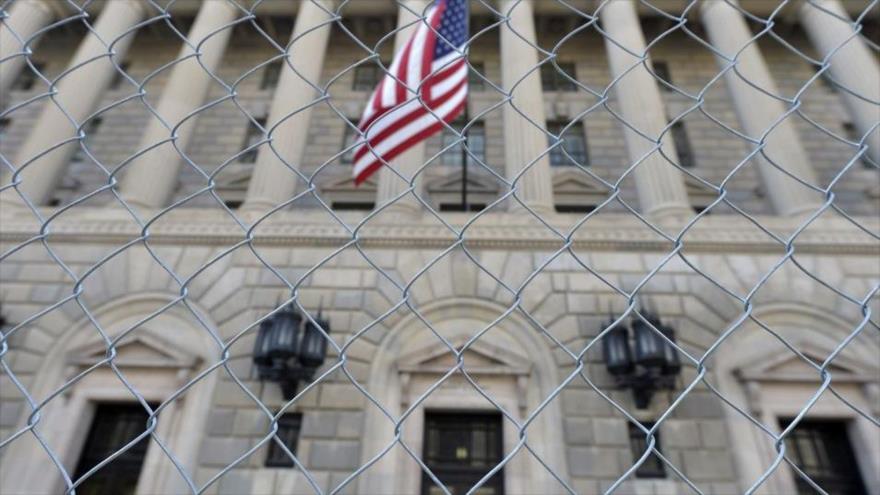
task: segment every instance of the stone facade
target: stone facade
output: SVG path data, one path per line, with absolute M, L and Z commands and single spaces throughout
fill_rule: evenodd
M 136 400 L 128 385 L 162 411 L 137 490 L 138 494 L 188 492 L 175 463 L 209 494 L 338 492 L 355 494 L 417 493 L 421 470 L 400 445 L 391 448 L 395 424 L 383 415 L 414 411 L 400 428 L 400 438 L 419 453 L 424 410 L 489 410 L 495 407 L 458 373 L 424 398 L 424 393 L 457 363 L 432 330 L 457 346 L 486 331 L 462 357 L 477 384 L 525 428 L 526 440 L 543 462 L 577 493 L 603 493 L 634 465 L 627 424 L 659 420 L 663 454 L 670 464 L 665 479 L 627 478 L 616 494 L 743 493 L 776 459 L 772 441 L 741 410 L 778 432 L 780 419 L 794 417 L 824 382 L 785 342 L 819 364 L 851 336 L 833 363 L 834 393 L 826 389 L 810 410 L 819 417 L 847 420 L 868 493 L 880 494 L 880 433 L 872 419 L 880 414 L 880 383 L 877 285 L 880 273 L 878 169 L 855 164 L 833 186 L 834 204 L 854 221 L 831 209 L 798 233 L 805 217 L 776 215 L 755 163 L 727 181 L 727 198 L 755 222 L 720 203 L 675 242 L 683 219 L 657 221 L 666 238 L 614 201 L 580 226 L 581 214 L 547 212 L 545 227 L 499 204 L 459 235 L 426 210 L 410 218 L 379 214 L 361 227 L 355 244 L 350 229 L 370 211 L 336 211 L 342 226 L 310 194 L 254 225 L 263 212 L 233 209 L 244 200 L 253 163 L 228 160 L 243 149 L 250 120 L 267 117 L 275 87 L 260 87 L 265 67 L 239 77 L 278 53 L 247 21 L 235 27 L 216 75 L 235 89 L 235 100 L 218 81 L 211 84 L 205 102 L 219 102 L 198 114 L 172 203 L 208 187 L 211 173 L 219 195 L 244 223 L 240 224 L 206 191 L 146 226 L 131 219 L 108 189 L 66 211 L 62 207 L 108 183 L 108 172 L 136 153 L 151 116 L 139 97 L 115 105 L 137 91 L 133 81 L 113 81 L 97 107 L 109 106 L 84 142 L 103 170 L 86 155 L 71 163 L 49 201 L 37 209 L 44 219 L 62 210 L 41 236 L 39 220 L 18 205 L 3 206 L 0 229 L 0 302 L 10 329 L 0 382 L 0 439 L 14 438 L 0 453 L 2 493 L 58 493 L 64 482 L 28 426 L 34 404 L 41 405 L 37 433 L 71 473 L 97 402 Z M 258 322 L 295 288 L 297 304 L 313 315 L 321 307 L 332 328 L 328 359 L 313 384 L 286 411 L 304 414 L 296 458 L 307 470 L 265 467 L 271 414 L 286 404 L 277 385 L 258 381 L 251 358 Z M 628 306 L 624 292 L 635 290 L 677 330 L 678 343 L 689 355 L 674 392 L 656 394 L 648 409 L 636 409 L 630 391 L 617 390 L 603 363 L 598 333 Z M 376 201 L 350 185 L 350 166 L 337 159 L 323 166 L 343 149 L 345 126 L 337 111 L 356 121 L 370 90 L 353 90 L 354 64 L 371 56 L 334 26 L 324 59 L 321 84 L 330 82 L 328 104 L 315 105 L 300 168 L 324 201 Z M 711 119 L 740 130 L 733 104 L 721 78 L 696 100 L 674 91 L 660 90 L 668 119 L 682 117 L 695 164 L 690 171 L 716 186 L 749 154 L 747 143 Z M 834 89 L 817 79 L 802 94 L 794 128 L 824 189 L 857 151 L 819 128 L 844 137 L 852 121 Z M 484 121 L 486 165 L 501 177 L 506 173 L 502 108 L 482 113 L 504 98 L 490 86 L 502 84 L 498 29 L 491 29 L 471 44 L 469 58 L 490 82 L 471 92 L 468 113 Z M 166 86 L 168 71 L 154 71 L 177 58 L 181 46 L 178 36 L 161 22 L 139 30 L 121 63 L 155 108 Z M 608 90 L 607 107 L 599 106 L 582 117 L 591 172 L 613 183 L 630 164 L 616 94 Z M 702 91 L 720 70 L 711 52 L 677 29 L 650 48 L 651 60 L 667 64 L 673 85 L 692 95 Z M 791 98 L 815 72 L 796 51 L 816 53 L 802 28 L 791 20 L 779 26 L 791 48 L 764 36 L 758 45 L 781 92 Z M 588 28 L 556 49 L 558 63 L 573 64 L 578 81 L 602 95 L 612 81 L 604 39 Z M 506 493 L 566 493 L 534 456 L 521 449 L 505 468 Z M 610 194 L 606 187 L 576 167 L 550 167 L 558 202 L 594 206 Z M 84 34 L 72 25 L 45 34 L 31 57 L 50 79 L 63 72 Z M 38 121 L 41 104 L 29 104 L 5 116 L 0 156 L 11 164 Z M 547 121 L 572 119 L 601 100 L 584 90 L 543 92 Z M 459 167 L 440 163 L 425 169 L 425 200 L 435 208 L 457 189 Z M 396 25 L 391 8 L 345 18 L 347 27 L 372 46 Z M 578 24 L 536 1 L 537 44 L 548 50 Z M 273 16 L 259 17 L 261 28 L 283 47 L 290 38 L 292 13 L 270 2 Z M 793 471 L 783 463 L 758 493 L 794 493 Z M 491 199 L 506 192 L 502 182 L 474 166 L 480 193 Z M 702 208 L 718 196 L 710 189 L 686 180 L 692 206 Z M 640 195 L 632 176 L 620 182 L 620 198 L 638 211 Z M 672 27 L 643 11 L 643 32 L 650 41 Z M 47 90 L 39 80 L 28 90 L 12 89 L 3 102 L 20 103 Z M 504 453 L 517 449 L 519 429 L 509 418 L 504 423 Z M 442 212 L 453 229 L 463 228 L 474 214 Z M 186 34 L 195 12 L 183 8 L 172 20 Z M 114 339 L 116 366 L 89 367 L 107 359 L 107 339 Z M 393 35 L 379 45 L 378 55 L 387 63 L 393 55 Z M 427 141 L 427 158 L 440 151 L 440 135 Z M 474 25 L 490 25 L 488 14 Z

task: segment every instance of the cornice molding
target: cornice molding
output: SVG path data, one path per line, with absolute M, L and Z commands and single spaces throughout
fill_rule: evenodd
M 149 227 L 149 243 L 156 245 L 230 245 L 243 241 L 247 234 L 220 209 L 182 209 L 167 213 Z M 342 246 L 355 238 L 346 228 L 333 222 L 325 212 L 317 211 L 279 212 L 259 224 L 253 233 L 254 243 L 260 246 Z M 710 216 L 704 218 L 684 236 L 685 252 L 754 253 L 784 253 L 785 247 L 743 218 L 734 216 Z M 565 241 L 540 224 L 509 213 L 494 213 L 486 215 L 466 229 L 464 243 L 468 248 L 521 250 L 557 250 L 565 245 Z M 669 252 L 674 246 L 629 214 L 609 214 L 589 220 L 570 237 L 574 250 Z M 141 230 L 133 220 L 116 212 L 95 208 L 67 213 L 51 221 L 47 230 L 51 243 L 103 244 L 128 242 L 141 236 Z M 381 214 L 357 231 L 357 242 L 364 247 L 412 249 L 417 248 L 445 248 L 456 242 L 455 234 L 430 215 L 407 221 L 383 222 Z M 798 237 L 794 244 L 796 253 L 869 255 L 880 256 L 880 242 L 844 220 L 818 219 Z M 40 229 L 38 222 L 11 215 L 3 215 L 0 219 L 0 242 L 21 243 L 38 237 Z M 802 220 L 768 216 L 757 219 L 764 226 L 773 232 L 794 232 Z M 549 222 L 562 233 L 578 221 L 572 216 L 553 215 Z M 443 216 L 454 226 L 462 225 L 471 215 L 456 213 Z M 873 232 L 879 230 L 880 222 L 873 218 L 859 218 L 860 223 Z M 254 222 L 258 218 L 249 213 L 239 213 L 242 223 Z M 357 224 L 356 216 L 339 215 L 352 226 Z

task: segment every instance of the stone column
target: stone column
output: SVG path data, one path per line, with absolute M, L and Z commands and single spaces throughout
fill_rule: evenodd
M 219 66 L 233 30 L 230 24 L 236 17 L 237 9 L 234 4 L 225 0 L 208 0 L 203 2 L 178 57 L 164 88 L 156 111 L 165 123 L 152 115 L 138 149 L 145 149 L 165 141 L 127 164 L 120 188 L 122 197 L 129 203 L 137 207 L 156 208 L 164 206 L 169 202 L 178 183 L 180 168 L 183 159 L 178 150 L 185 151 L 192 137 L 195 126 L 195 118 L 189 118 L 186 123 L 176 129 L 177 136 L 174 144 L 170 141 L 172 134 L 170 128 L 177 125 L 203 104 L 209 89 L 215 83 L 210 74 L 216 71 Z M 194 56 L 196 48 L 201 55 Z
M 377 207 L 388 202 L 402 193 L 409 187 L 408 182 L 425 163 L 425 142 L 422 141 L 390 161 L 388 165 L 380 168 L 377 189 Z M 395 54 L 404 48 L 408 40 L 419 25 L 416 21 L 427 9 L 430 0 L 401 0 L 398 9 L 398 16 L 397 31 L 395 35 Z M 411 194 L 407 194 L 386 208 L 382 213 L 400 213 L 414 215 L 419 213 L 422 206 Z M 422 174 L 416 179 L 414 194 L 422 195 Z M 385 215 L 388 219 L 394 217 Z M 405 178 L 401 178 L 398 173 Z
M 262 145 L 259 149 L 253 174 L 250 180 L 245 203 L 241 208 L 261 210 L 271 208 L 290 199 L 294 194 L 299 176 L 290 168 L 299 169 L 303 157 L 310 128 L 309 124 L 312 110 L 310 105 L 320 94 L 312 87 L 319 84 L 324 60 L 332 27 L 331 16 L 324 10 L 333 11 L 335 0 L 302 1 L 296 20 L 289 47 L 289 56 L 283 63 L 278 85 L 272 101 L 267 121 L 267 129 L 277 125 L 271 135 L 272 143 Z M 289 67 L 288 63 L 296 68 L 296 73 Z
M 12 4 L 12 8 L 7 12 L 8 16 L 0 27 L 0 108 L 5 107 L 4 102 L 8 102 L 8 91 L 24 66 L 26 59 L 22 53 L 24 48 L 21 42 L 28 42 L 30 37 L 50 23 L 55 16 L 46 0 L 18 0 Z M 29 47 L 33 47 L 34 43 L 30 43 Z M 12 57 L 15 53 L 20 55 Z
M 112 42 L 112 52 L 116 61 L 123 58 L 135 34 L 132 29 L 146 14 L 145 3 L 137 0 L 116 0 L 107 3 L 93 27 L 98 36 L 89 33 L 80 45 L 68 67 L 71 71 L 58 80 L 54 101 L 47 100 L 43 109 L 27 140 L 17 154 L 15 166 L 21 168 L 21 182 L 18 189 L 37 205 L 45 204 L 49 199 L 72 155 L 79 145 L 76 140 L 59 146 L 59 144 L 76 136 L 76 127 L 70 118 L 79 124 L 94 111 L 117 72 L 108 55 L 108 47 Z M 4 174 L 3 184 L 12 180 Z M 15 193 L 6 193 L 6 198 Z
M 539 71 L 535 69 L 538 64 L 537 44 L 534 20 L 533 0 L 499 0 L 499 11 L 510 19 L 500 27 L 500 38 L 502 81 L 504 90 L 511 93 L 511 100 L 504 105 L 503 113 L 505 162 L 506 177 L 510 180 L 518 174 L 527 166 L 531 165 L 516 183 L 517 197 L 529 207 L 539 213 L 546 213 L 554 211 L 552 180 L 548 154 L 541 156 L 548 148 L 548 138 L 541 129 L 546 127 L 542 86 Z M 512 199 L 511 208 L 517 211 L 519 204 Z
M 863 39 L 855 34 L 852 22 L 841 4 L 839 0 L 812 0 L 812 3 L 804 2 L 800 10 L 800 19 L 820 58 L 828 58 L 831 76 L 848 90 L 839 92 L 860 136 L 864 136 L 870 132 L 867 142 L 869 147 L 868 154 L 874 162 L 880 164 L 880 130 L 877 126 L 880 121 L 880 66 Z
M 736 58 L 736 72 L 731 68 L 725 72 L 724 77 L 736 113 L 745 134 L 754 139 L 765 139 L 764 153 L 783 170 L 810 184 L 817 184 L 817 178 L 798 136 L 791 116 L 778 122 L 788 109 L 784 103 L 755 89 L 754 85 L 771 94 L 779 95 L 780 93 L 741 13 L 730 4 L 723 1 L 716 0 L 703 4 L 701 16 L 710 42 L 724 57 L 718 56 L 719 67 L 726 68 L 732 59 Z M 822 200 L 821 195 L 810 190 L 775 167 L 764 156 L 756 155 L 759 170 L 769 198 L 776 212 L 783 215 L 794 215 L 815 210 Z
M 639 162 L 633 172 L 641 211 L 654 218 L 681 217 L 692 214 L 685 186 L 683 173 L 665 159 L 655 147 L 660 136 L 668 122 L 662 98 L 656 81 L 636 54 L 640 55 L 646 53 L 646 44 L 634 3 L 629 0 L 612 0 L 601 9 L 600 16 L 603 28 L 607 34 L 605 42 L 612 77 L 616 79 L 614 86 L 621 117 L 637 131 L 624 126 L 624 136 L 630 164 Z M 667 131 L 662 141 L 663 152 L 677 163 L 678 157 L 671 139 L 671 134 Z

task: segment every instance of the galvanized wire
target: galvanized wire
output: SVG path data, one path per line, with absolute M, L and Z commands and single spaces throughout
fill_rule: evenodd
M 107 57 L 132 90 L 124 97 L 103 105 L 84 122 L 76 122 L 55 98 L 59 77 L 47 78 L 32 60 L 37 40 L 74 24 L 95 35 L 90 1 L 59 0 L 56 10 L 67 13 L 26 38 L 11 30 L 7 13 L 16 2 L 5 0 L 0 21 L 20 45 L 0 66 L 22 58 L 45 90 L 25 101 L 9 101 L 0 111 L 0 120 L 37 105 L 57 105 L 78 131 L 74 140 L 107 182 L 52 209 L 41 208 L 19 189 L 26 163 L 16 163 L 13 156 L 0 155 L 9 182 L 0 183 L 0 193 L 18 196 L 28 208 L 19 212 L 37 223 L 27 239 L 14 242 L 0 257 L 0 263 L 38 245 L 64 274 L 72 290 L 47 306 L 5 328 L 0 341 L 0 368 L 27 404 L 27 419 L 0 443 L 3 459 L 16 455 L 15 441 L 31 435 L 52 461 L 68 493 L 144 438 L 161 449 L 192 493 L 204 493 L 272 441 L 289 457 L 316 493 L 341 493 L 396 447 L 401 447 L 444 493 L 450 494 L 417 451 L 403 440 L 403 426 L 451 376 L 460 375 L 517 430 L 516 446 L 468 492 L 473 493 L 519 454 L 531 457 L 558 483 L 558 491 L 577 493 L 570 480 L 544 461 L 536 448 L 543 439 L 530 434 L 530 425 L 574 382 L 585 384 L 646 436 L 647 448 L 604 492 L 616 492 L 653 453 L 694 494 L 706 491 L 658 449 L 656 433 L 696 387 L 704 387 L 774 444 L 776 456 L 758 479 L 748 480 L 747 493 L 758 491 L 783 463 L 820 493 L 827 492 L 794 464 L 783 442 L 821 396 L 831 394 L 879 429 L 880 420 L 835 391 L 833 361 L 858 337 L 880 331 L 872 306 L 880 294 L 878 281 L 859 294 L 824 279 L 799 256 L 798 241 L 821 217 L 831 215 L 848 222 L 876 243 L 880 238 L 871 223 L 841 207 L 834 188 L 862 160 L 870 162 L 868 136 L 852 139 L 824 127 L 803 110 L 803 95 L 829 73 L 836 51 L 821 59 L 802 52 L 776 30 L 781 12 L 800 4 L 781 0 L 769 16 L 760 16 L 730 2 L 756 29 L 754 37 L 732 58 L 712 45 L 695 22 L 702 2 L 690 0 L 673 13 L 645 0 L 639 6 L 665 22 L 665 30 L 650 41 L 631 68 L 599 89 L 565 73 L 558 61 L 558 50 L 580 34 L 593 33 L 610 39 L 599 18 L 611 0 L 596 2 L 588 11 L 577 1 L 553 0 L 565 14 L 578 20 L 576 27 L 548 49 L 519 33 L 515 34 L 539 51 L 539 63 L 509 88 L 478 74 L 499 99 L 458 129 L 444 125 L 456 138 L 428 158 L 411 177 L 389 166 L 407 187 L 354 223 L 334 210 L 320 191 L 320 179 L 349 148 L 327 157 L 311 174 L 286 160 L 274 145 L 275 126 L 261 124 L 242 101 L 238 86 L 271 63 L 280 60 L 296 71 L 289 59 L 301 35 L 281 45 L 258 20 L 265 1 L 223 0 L 237 7 L 236 20 L 211 33 L 234 28 L 251 30 L 276 52 L 229 83 L 203 64 L 199 54 L 206 39 L 189 39 L 176 22 L 175 1 L 142 0 L 150 14 L 118 38 L 103 40 Z M 321 326 L 300 298 L 314 273 L 351 249 L 399 296 L 388 308 L 361 328 L 352 328 L 342 343 L 323 330 L 332 355 L 311 382 L 276 411 L 244 382 L 252 378 L 233 370 L 234 346 L 257 332 L 261 323 L 292 303 L 315 325 Z M 309 469 L 277 436 L 278 419 L 333 376 L 341 375 L 393 424 L 395 434 L 382 449 L 329 490 L 322 486 Z M 672 230 L 624 199 L 622 192 L 648 156 L 626 162 L 612 181 L 579 162 L 564 148 L 563 134 L 578 122 L 605 111 L 619 124 L 654 144 L 648 155 L 659 155 L 678 170 L 712 192 L 715 198 L 699 213 Z M 262 439 L 201 484 L 156 432 L 163 412 L 212 373 L 222 373 L 252 400 L 270 424 Z M 76 480 L 41 431 L 42 411 L 97 369 L 110 369 L 150 416 L 143 433 Z M 118 164 L 102 163 L 86 144 L 89 120 L 135 101 L 163 124 L 186 168 L 200 177 L 203 185 L 154 212 L 139 211 L 119 193 L 117 180 L 131 162 L 150 150 L 138 150 Z M 815 370 L 819 386 L 792 423 L 781 432 L 721 392 L 711 378 L 713 360 L 727 341 L 747 324 L 757 325 Z M 589 371 L 587 353 L 595 353 L 615 324 L 639 317 L 671 344 L 696 373 L 679 386 L 666 410 L 648 428 Z M 391 413 L 355 376 L 348 363 L 351 348 L 398 311 L 405 311 L 419 319 L 456 362 L 400 414 Z M 562 381 L 520 420 L 470 375 L 464 354 L 513 313 L 525 318 L 572 366 Z M 128 380 L 117 364 L 119 342 L 176 305 L 185 308 L 216 348 L 219 357 L 158 406 L 151 405 Z M 790 98 L 752 86 L 785 107 L 785 114 L 760 136 L 748 136 L 706 109 L 706 95 L 731 70 L 751 84 L 738 69 L 739 53 L 760 40 L 774 40 L 817 70 Z M 813 360 L 755 313 L 757 295 L 782 268 L 794 269 L 847 302 L 861 317 L 822 362 Z M 9 359 L 17 350 L 12 343 L 40 318 L 72 302 L 106 346 L 106 356 L 67 380 L 46 397 L 34 397 Z M 696 353 L 669 339 L 645 317 L 640 301 L 651 293 L 647 286 L 670 264 L 679 262 L 738 304 L 738 314 L 725 328 L 715 328 L 715 341 L 707 348 Z M 561 340 L 524 304 L 523 292 L 554 263 L 566 257 L 626 302 L 615 309 L 613 322 L 575 349 Z M 413 288 L 432 269 L 458 252 L 498 285 L 504 311 L 460 346 L 446 339 L 423 313 L 425 303 L 413 296 Z M 191 301 L 190 290 L 196 278 L 245 249 L 285 288 L 286 296 L 268 312 L 224 338 Z M 117 257 L 141 246 L 176 285 L 177 293 L 170 301 L 113 336 L 103 327 L 86 300 L 88 278 Z M 743 294 L 724 282 L 687 254 L 688 236 L 707 215 L 724 207 L 768 238 L 782 253 Z M 588 221 L 615 206 L 621 208 L 668 246 L 656 264 L 636 282 L 626 286 L 598 270 L 574 246 Z M 427 217 L 446 230 L 450 240 L 408 280 L 382 267 L 363 244 L 364 231 L 404 201 L 416 201 Z M 557 244 L 518 285 L 482 264 L 479 251 L 467 243 L 477 223 L 514 203 L 522 217 L 530 217 Z M 205 195 L 239 228 L 237 239 L 188 276 L 179 273 L 160 253 L 151 230 Z M 260 227 L 311 199 L 328 215 L 326 221 L 344 235 L 321 259 L 296 277 L 290 277 L 259 250 Z M 139 234 L 116 247 L 83 272 L 70 267 L 58 253 L 53 228 L 64 214 L 89 207 L 84 203 L 103 194 L 123 209 Z M 821 204 L 801 218 L 793 230 L 782 235 L 761 216 L 748 211 L 730 199 L 731 182 L 759 158 L 824 198 Z M 521 193 L 530 170 L 555 149 L 607 192 L 599 205 L 566 228 L 531 206 Z M 247 216 L 225 204 L 218 190 L 218 177 L 244 155 L 255 149 L 270 150 L 306 187 L 259 216 Z M 462 222 L 452 221 L 422 194 L 417 183 L 438 164 L 441 155 L 462 145 L 478 171 L 498 182 L 503 190 L 494 201 Z M 716 184 L 668 156 L 661 144 L 676 123 L 692 114 L 701 115 L 749 147 L 749 153 Z M 548 147 L 512 177 L 506 177 L 467 147 L 467 133 L 475 123 L 508 106 L 548 137 Z M 824 187 L 790 173 L 765 152 L 769 134 L 783 121 L 796 120 L 852 149 L 852 158 L 840 165 Z M 228 101 L 258 129 L 262 138 L 220 163 L 199 164 L 176 144 L 182 124 Z M 557 136 L 514 105 L 513 97 L 521 82 L 548 65 L 596 101 L 570 119 Z M 614 90 L 621 79 L 643 65 L 659 83 L 689 103 L 686 110 L 671 118 L 659 137 L 648 135 L 634 126 L 614 107 Z M 387 73 L 379 52 L 401 30 L 424 21 L 424 13 L 399 0 L 398 6 L 417 17 L 409 24 L 388 31 L 375 45 L 360 39 L 348 23 L 351 0 L 342 0 L 329 10 L 326 3 L 315 2 L 327 15 L 327 24 L 369 54 L 324 81 L 307 81 L 316 95 L 306 106 L 291 109 L 282 122 L 312 107 L 327 106 L 342 125 L 357 128 L 331 94 L 331 85 L 361 64 L 377 64 Z M 224 93 L 199 105 L 180 122 L 167 122 L 149 102 L 148 82 L 193 57 Z M 723 61 L 723 67 L 697 92 L 660 79 L 650 62 L 651 49 L 675 34 L 682 34 Z M 162 26 L 193 50 L 192 56 L 172 60 L 139 81 L 126 72 L 112 50 L 121 37 L 151 26 Z M 506 3 L 508 11 L 487 0 L 473 0 L 473 6 L 484 9 L 491 21 L 470 35 L 465 54 L 476 39 L 501 29 L 514 29 L 509 15 L 525 1 Z M 853 36 L 877 52 L 877 42 L 862 33 L 863 23 L 877 8 L 878 0 L 872 0 L 851 21 Z M 852 89 L 831 78 L 839 93 L 853 93 Z M 66 71 L 89 70 L 89 61 Z M 835 17 L 817 2 L 809 6 Z M 624 42 L 609 40 L 626 51 Z

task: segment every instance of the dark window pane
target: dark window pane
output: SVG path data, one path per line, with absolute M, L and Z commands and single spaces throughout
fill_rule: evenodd
M 368 62 L 356 67 L 354 74 L 353 90 L 364 91 L 373 91 L 376 87 L 385 73 L 383 69 L 377 64 L 373 62 Z M 387 68 L 391 64 L 383 62 L 383 66 Z
M 469 154 L 461 144 L 452 147 L 445 151 L 442 157 L 442 163 L 446 165 L 456 165 L 461 166 L 466 156 L 469 165 L 477 164 L 474 158 L 485 164 L 485 128 L 482 120 L 474 123 L 468 129 L 465 138 Z M 460 139 L 459 133 L 467 122 L 465 118 L 458 118 L 449 125 L 459 132 L 453 132 L 448 129 L 444 128 L 442 134 L 442 147 L 445 148 L 456 142 Z
M 445 486 L 450 493 L 457 495 L 466 493 L 503 459 L 501 427 L 501 416 L 497 414 L 429 412 L 425 416 L 425 426 L 423 460 L 430 470 Z M 483 495 L 503 495 L 503 468 L 486 482 L 476 493 Z M 442 492 L 425 472 L 422 479 L 422 495 L 430 495 Z
M 34 71 L 35 68 L 38 73 L 43 73 L 46 64 L 41 62 L 31 62 L 33 68 L 29 65 L 25 64 L 21 72 L 13 84 L 12 89 L 22 91 L 28 91 L 34 88 L 34 86 L 38 79 L 37 75 Z
M 593 212 L 596 208 L 596 205 L 590 204 L 560 204 L 555 206 L 555 210 L 559 213 L 578 213 L 585 214 Z
M 683 121 L 677 121 L 671 128 L 671 132 L 673 139 L 676 152 L 678 156 L 680 165 L 686 168 L 692 168 L 695 164 L 691 146 Z
M 665 466 L 663 462 L 653 451 L 650 456 L 638 467 L 635 473 L 637 478 L 666 478 Z M 648 448 L 647 438 L 645 432 L 635 424 L 629 423 L 630 448 L 634 462 L 640 458 Z M 654 448 L 662 453 L 659 431 L 654 433 L 655 443 Z M 654 423 L 643 422 L 644 429 L 649 429 L 653 427 Z
M 276 433 L 277 437 L 292 454 L 296 455 L 298 442 L 302 423 L 302 417 L 301 413 L 284 413 L 278 420 L 278 429 Z M 267 458 L 265 464 L 268 467 L 294 467 L 295 463 L 279 445 L 274 438 L 270 440 Z
M 277 60 L 265 66 L 264 65 L 262 76 L 260 83 L 260 90 L 271 90 L 277 87 L 282 67 L 283 60 Z
M 814 482 L 829 494 L 840 495 L 862 495 L 867 494 L 848 435 L 846 422 L 840 421 L 828 421 L 802 420 L 785 438 L 786 456 Z M 816 494 L 816 490 L 802 477 L 794 473 L 798 494 Z M 786 428 L 792 421 L 787 419 L 780 422 L 782 428 Z
M 338 210 L 342 211 L 346 210 L 359 211 L 370 211 L 374 209 L 375 205 L 373 202 L 344 201 L 343 201 L 335 201 L 331 203 L 331 208 L 334 210 Z
M 589 160 L 587 143 L 583 125 L 580 121 L 567 128 L 564 134 L 560 136 L 563 145 L 554 147 L 550 152 L 550 164 L 554 166 L 564 166 L 577 164 L 583 166 L 589 166 Z M 547 129 L 551 134 L 559 136 L 568 122 L 547 122 Z M 555 141 L 548 135 L 548 146 L 552 145 Z
M 349 164 L 353 162 L 354 155 L 357 150 L 357 147 L 348 148 L 354 145 L 360 136 L 354 127 L 349 124 L 344 124 L 344 131 L 342 149 L 347 151 L 342 155 L 341 159 L 342 163 Z M 349 119 L 351 122 L 357 119 Z
M 249 122 L 242 148 L 242 149 L 246 149 L 262 140 L 264 137 L 263 133 L 260 127 L 264 127 L 266 123 L 266 118 L 258 118 L 256 121 L 259 127 L 252 122 Z M 248 151 L 238 157 L 241 163 L 255 163 L 259 146 Z
M 77 480 L 90 470 L 146 431 L 147 427 L 148 414 L 141 405 L 136 404 L 102 404 L 98 406 L 72 479 Z M 87 478 L 76 490 L 76 494 L 89 495 L 115 494 L 126 495 L 134 493 L 151 438 L 147 436 Z
M 540 67 L 541 74 L 542 86 L 544 91 L 562 91 L 569 92 L 577 90 L 577 86 L 563 74 L 566 74 L 572 78 L 576 79 L 575 63 L 557 62 L 555 66 L 552 62 L 548 62 Z

